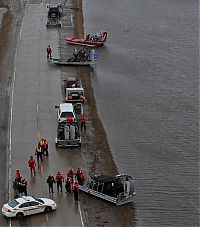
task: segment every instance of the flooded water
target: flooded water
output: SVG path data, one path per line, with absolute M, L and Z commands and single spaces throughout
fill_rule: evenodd
M 98 50 L 99 59 L 93 79 L 93 85 L 99 113 L 108 137 L 109 144 L 119 171 L 128 173 L 135 178 L 136 190 L 137 195 L 134 204 L 135 209 L 134 214 L 138 226 L 199 226 L 198 220 L 199 208 L 199 185 L 198 120 L 198 8 L 196 0 L 177 0 L 171 1 L 162 0 L 158 1 L 154 0 L 121 0 L 100 1 L 84 0 L 84 27 L 86 33 L 104 30 L 108 31 L 108 38 L 107 47 Z

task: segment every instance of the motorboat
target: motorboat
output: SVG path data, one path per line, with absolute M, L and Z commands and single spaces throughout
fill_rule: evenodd
M 121 175 L 112 176 L 104 175 L 97 175 L 90 177 L 88 181 L 86 181 L 81 185 L 79 185 L 79 190 L 84 192 L 90 195 L 92 195 L 107 201 L 115 204 L 116 205 L 120 205 L 128 203 L 133 201 L 134 195 L 135 197 L 134 182 L 130 175 L 123 174 Z
M 72 57 L 68 58 L 69 59 L 57 58 L 48 58 L 48 62 L 52 64 L 63 66 L 93 66 L 95 62 L 95 57 L 96 55 L 95 50 L 91 50 L 90 48 L 85 47 L 85 48 L 78 51 L 75 49 Z
M 97 33 L 90 35 L 92 34 L 87 34 L 83 40 L 83 38 L 79 38 L 69 37 L 65 38 L 65 41 L 70 44 L 80 45 L 84 46 L 95 47 L 101 47 L 105 45 L 107 38 L 107 32 L 103 31 L 101 31 Z

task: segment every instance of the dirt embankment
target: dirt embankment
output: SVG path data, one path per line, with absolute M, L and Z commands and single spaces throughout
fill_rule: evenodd
M 105 131 L 97 112 L 96 104 L 93 90 L 91 82 L 91 76 L 93 76 L 93 72 L 88 68 L 83 68 L 85 69 L 80 69 L 79 73 L 80 73 L 81 80 L 85 89 L 85 94 L 87 98 L 87 103 L 89 111 L 89 117 L 92 123 L 95 130 L 97 141 L 98 150 L 100 150 L 100 155 L 93 161 L 93 165 L 91 167 L 92 172 L 98 174 L 99 169 L 98 168 L 99 164 L 104 167 L 104 174 L 114 175 L 118 174 L 118 171 L 112 156 L 111 150 L 110 150 Z M 134 218 L 131 209 L 134 208 L 130 204 L 116 209 L 117 211 L 112 214 L 122 216 L 120 221 L 119 226 L 134 226 Z M 76 9 L 75 28 L 75 37 L 84 38 L 83 18 L 82 5 L 82 0 L 74 0 L 74 4 Z M 113 216 L 110 220 L 115 219 Z M 101 226 L 105 226 L 103 223 Z M 97 149 L 94 149 L 94 153 L 95 151 Z M 110 215 L 111 213 L 107 214 Z
M 9 29 L 9 26 L 11 22 L 12 16 L 9 6 L 3 3 L 0 3 L 0 8 L 6 8 L 7 10 L 4 14 L 1 22 L 0 37 L 0 57 L 1 55 L 0 62 L 0 66 L 1 66 L 3 58 L 5 54 L 7 47 L 7 43 L 8 43 L 7 41 Z

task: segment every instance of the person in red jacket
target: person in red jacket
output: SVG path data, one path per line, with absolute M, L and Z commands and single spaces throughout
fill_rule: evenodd
M 73 179 L 74 173 L 73 169 L 69 169 L 67 172 L 67 177 L 71 178 L 71 182 L 73 182 Z
M 47 58 L 52 58 L 52 49 L 50 45 L 49 44 L 46 50 L 47 54 Z
M 59 187 L 61 191 L 62 193 L 62 183 L 64 182 L 64 178 L 62 174 L 59 172 L 58 172 L 56 176 L 57 187 L 58 193 L 59 191 Z
M 15 178 L 19 183 L 21 180 L 21 175 L 18 169 L 17 171 L 16 169 Z
M 30 160 L 29 158 L 28 164 L 30 169 L 31 175 L 32 173 L 36 174 L 35 165 L 36 167 L 35 159 L 34 161 L 33 156 L 30 156 Z
M 81 132 L 83 127 L 84 127 L 84 131 L 86 131 L 86 117 L 83 113 L 80 118 L 81 122 Z

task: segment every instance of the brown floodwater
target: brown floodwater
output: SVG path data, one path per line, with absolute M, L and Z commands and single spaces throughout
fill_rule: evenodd
M 198 120 L 198 9 L 196 1 L 182 1 L 128 0 L 120 1 L 112 0 L 108 1 L 104 0 L 99 1 L 83 0 L 85 33 L 93 33 L 100 30 L 105 30 L 109 33 L 106 47 L 97 50 L 99 58 L 92 80 L 99 115 L 103 123 L 111 150 L 119 172 L 126 172 L 135 178 L 136 194 L 133 213 L 136 219 L 137 226 L 199 226 L 198 216 L 199 212 L 199 183 Z

